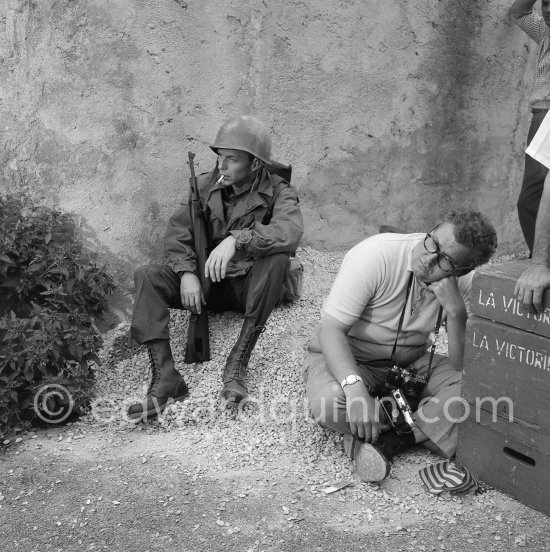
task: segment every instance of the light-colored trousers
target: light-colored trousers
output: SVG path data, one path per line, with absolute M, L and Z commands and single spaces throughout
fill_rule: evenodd
M 461 384 L 462 374 L 454 368 L 447 357 L 434 354 L 430 379 L 418 397 L 419 406 L 414 415 L 418 428 L 429 438 L 423 444 L 432 451 L 447 458 L 453 457 L 456 450 L 458 427 L 457 423 L 464 415 L 464 405 L 461 396 Z M 330 371 L 321 352 L 308 349 L 304 363 L 304 378 L 311 415 L 321 426 L 342 433 L 351 433 L 350 426 L 346 413 L 346 397 L 341 386 Z M 389 369 L 365 364 L 357 364 L 358 375 L 371 384 L 382 384 Z M 427 353 L 408 366 L 412 369 L 418 369 L 418 375 L 427 375 L 429 353 Z

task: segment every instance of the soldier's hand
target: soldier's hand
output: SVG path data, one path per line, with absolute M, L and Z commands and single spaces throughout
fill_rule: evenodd
M 183 308 L 190 311 L 195 314 L 200 314 L 205 301 L 202 289 L 198 278 L 193 272 L 185 272 L 182 276 L 180 283 L 180 295 Z
M 522 303 L 524 308 L 529 312 L 543 312 L 542 300 L 545 289 L 550 288 L 550 268 L 544 265 L 538 264 L 532 264 L 529 268 L 525 270 L 517 281 L 514 291 L 515 298 Z
M 379 402 L 369 394 L 365 386 L 359 382 L 351 386 L 346 386 L 346 410 L 351 429 L 352 434 L 365 442 L 376 443 L 381 430 L 380 417 L 380 406 Z
M 230 235 L 221 242 L 210 254 L 205 264 L 205 277 L 209 278 L 214 282 L 219 282 L 225 278 L 228 263 L 234 255 L 236 250 L 236 239 L 234 236 Z

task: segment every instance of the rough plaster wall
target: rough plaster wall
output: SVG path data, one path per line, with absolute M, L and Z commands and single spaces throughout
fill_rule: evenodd
M 4 188 L 25 179 L 44 200 L 81 215 L 83 224 L 124 285 L 130 286 L 130 271 L 142 262 L 159 258 L 161 239 L 168 216 L 187 194 L 186 151 L 196 150 L 199 172 L 210 169 L 214 159 L 207 146 L 222 121 L 233 114 L 254 113 L 272 129 L 275 158 L 294 165 L 294 182 L 301 195 L 306 225 L 305 242 L 323 249 L 347 248 L 385 223 L 423 230 L 452 206 L 470 206 L 485 211 L 498 226 L 502 252 L 524 248 L 514 208 L 522 172 L 522 154 L 528 122 L 527 103 L 533 71 L 533 47 L 507 17 L 508 2 L 457 0 L 319 0 L 274 2 L 247 0 L 0 0 L 0 169 Z

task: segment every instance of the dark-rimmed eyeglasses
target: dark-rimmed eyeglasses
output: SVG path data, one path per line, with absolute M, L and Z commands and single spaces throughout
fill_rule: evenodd
M 472 265 L 462 266 L 457 266 L 450 256 L 441 251 L 441 247 L 438 241 L 433 234 L 440 226 L 439 224 L 428 233 L 424 239 L 424 248 L 428 253 L 437 255 L 437 259 L 436 263 L 441 270 L 447 273 L 451 273 L 455 271 L 468 270 L 472 270 Z

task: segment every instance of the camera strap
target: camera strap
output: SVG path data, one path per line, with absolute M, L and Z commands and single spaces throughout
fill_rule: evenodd
M 412 285 L 413 278 L 413 274 L 411 271 L 408 282 L 405 299 L 403 307 L 398 324 L 397 332 L 392 351 L 390 359 L 391 364 L 394 365 L 395 363 L 395 354 L 397 346 L 398 337 L 401 331 L 406 309 L 408 299 Z
M 396 365 L 395 360 L 395 353 L 396 351 L 398 338 L 402 328 L 408 300 L 412 285 L 413 277 L 413 273 L 411 272 L 409 277 L 405 299 L 402 311 L 401 312 L 396 335 L 391 355 L 390 361 L 392 365 Z M 429 381 L 431 375 L 433 358 L 441 324 L 443 311 L 443 308 L 440 306 L 436 323 L 434 330 L 434 339 L 431 348 L 427 374 L 426 377 L 426 381 Z
M 443 309 L 442 305 L 439 308 L 438 316 L 434 330 L 434 339 L 431 348 L 427 374 L 426 379 L 428 382 L 431 376 L 432 367 L 432 363 L 437 341 L 440 327 L 442 319 Z

